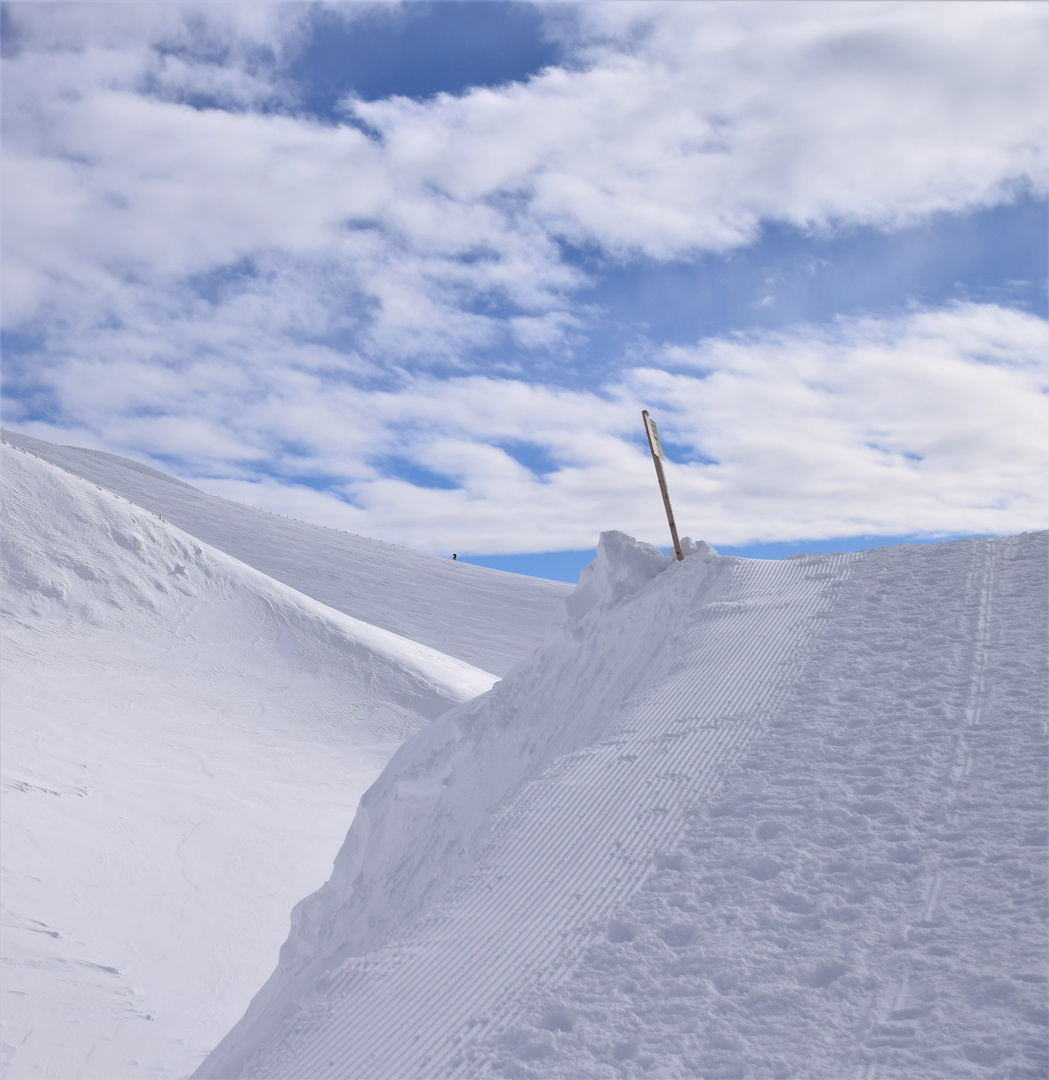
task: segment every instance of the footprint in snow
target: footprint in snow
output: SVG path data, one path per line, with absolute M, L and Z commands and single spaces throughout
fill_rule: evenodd
M 672 948 L 684 948 L 692 944 L 696 937 L 697 932 L 694 926 L 682 923 L 668 925 L 660 931 L 660 935 L 668 946 Z

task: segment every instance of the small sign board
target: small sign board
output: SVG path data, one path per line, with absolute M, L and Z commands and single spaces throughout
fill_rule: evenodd
M 656 423 L 645 410 L 642 414 L 653 454 L 662 460 L 666 460 L 661 444 Z
M 664 505 L 675 552 L 677 558 L 680 562 L 684 558 L 671 506 L 664 473 L 663 462 L 665 458 L 660 441 L 657 427 L 647 410 L 643 410 L 642 415 L 660 490 Z

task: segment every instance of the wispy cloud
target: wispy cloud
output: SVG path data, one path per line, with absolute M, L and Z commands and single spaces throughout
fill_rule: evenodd
M 530 550 L 590 546 L 597 528 L 622 527 L 653 538 L 650 471 L 635 433 L 640 404 L 658 407 L 681 455 L 673 483 L 681 501 L 698 509 L 696 532 L 725 542 L 867 532 L 1005 531 L 1044 520 L 1043 320 L 998 306 L 969 305 L 697 342 L 686 348 L 636 342 L 579 376 L 578 355 L 603 313 L 579 298 L 611 262 L 688 260 L 754 243 L 766 221 L 818 232 L 859 224 L 890 231 L 938 212 L 959 213 L 1046 189 L 1045 12 L 1038 4 L 712 4 L 580 5 L 547 10 L 548 32 L 560 35 L 568 61 L 519 81 L 424 99 L 347 97 L 336 119 L 305 114 L 287 71 L 310 30 L 304 5 L 11 5 L 4 87 L 5 322 L 8 423 L 153 459 L 245 499 L 431 549 Z M 340 18 L 365 18 L 365 6 L 333 5 Z
M 145 447 L 183 462 L 205 488 L 258 505 L 431 550 L 524 551 L 592 546 L 596 527 L 618 527 L 657 542 L 662 540 L 661 510 L 638 420 L 642 405 L 656 411 L 671 458 L 670 483 L 683 530 L 722 543 L 887 533 L 997 533 L 1044 527 L 1047 484 L 1046 325 L 1040 318 L 991 305 L 963 305 L 886 320 L 863 318 L 751 336 L 737 335 L 659 351 L 592 393 L 482 375 L 406 376 L 394 389 L 378 390 L 275 364 L 267 370 L 211 364 L 183 368 L 153 389 L 153 399 L 165 401 L 164 416 L 135 411 L 119 384 L 142 386 L 136 373 L 86 368 L 67 370 L 62 380 L 104 430 L 121 432 L 115 448 Z M 393 457 L 432 477 L 422 486 L 390 474 L 383 466 Z M 51 426 L 33 425 L 44 436 L 62 434 Z

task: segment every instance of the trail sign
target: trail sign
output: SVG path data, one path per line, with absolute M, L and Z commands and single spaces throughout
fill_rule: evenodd
M 642 414 L 644 419 L 652 453 L 661 460 L 665 460 L 665 456 L 661 444 L 656 423 L 645 410 Z
M 670 501 L 663 467 L 664 455 L 655 421 L 651 417 L 647 410 L 642 410 L 642 416 L 667 517 L 674 548 L 678 561 L 682 561 L 684 557 L 679 539 Z

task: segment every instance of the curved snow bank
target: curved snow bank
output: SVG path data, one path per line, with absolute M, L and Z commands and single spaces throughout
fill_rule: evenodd
M 157 514 L 197 538 L 334 609 L 500 675 L 541 645 L 546 624 L 572 586 L 447 560 L 345 532 L 274 515 L 203 492 L 161 472 L 117 455 L 54 444 L 4 429 L 4 440 Z
M 402 739 L 448 708 L 490 688 L 495 676 L 318 604 L 111 494 L 5 445 L 0 445 L 0 482 L 4 535 L 0 611 L 3 617 L 3 1074 L 14 1077 L 81 1076 L 111 1080 L 186 1075 L 235 1019 L 274 963 L 292 904 L 325 879 L 358 800 Z
M 455 709 L 402 747 L 364 799 L 328 885 L 298 906 L 278 968 L 243 1018 L 198 1071 L 198 1077 L 476 1077 L 805 1076 L 1032 1076 L 1045 1074 L 1046 892 L 1046 534 L 770 562 L 719 558 L 708 549 L 671 564 L 622 536 L 607 536 L 555 639 L 484 698 Z
M 397 701 L 431 717 L 490 688 L 496 677 L 469 664 L 331 608 L 196 540 L 155 516 L 1 444 L 5 525 L 2 605 L 5 614 L 20 621 L 39 620 L 71 629 L 93 626 L 123 628 L 152 623 L 161 612 L 187 617 L 207 599 L 244 604 L 261 622 L 313 636 L 350 658 L 397 672 Z

